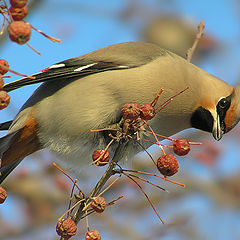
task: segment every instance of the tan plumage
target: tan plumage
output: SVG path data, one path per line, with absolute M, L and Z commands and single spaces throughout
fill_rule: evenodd
M 238 105 L 239 91 L 223 81 L 209 74 L 176 55 L 151 44 L 143 43 L 124 43 L 107 47 L 88 54 L 53 65 L 41 73 L 35 75 L 37 80 L 23 79 L 5 86 L 5 90 L 9 91 L 33 82 L 44 82 L 34 93 L 24 105 L 15 119 L 9 130 L 9 136 L 12 140 L 5 144 L 7 137 L 3 138 L 0 147 L 0 152 L 2 156 L 2 165 L 8 167 L 7 174 L 3 172 L 2 180 L 12 169 L 11 164 L 23 158 L 36 150 L 47 147 L 57 153 L 64 158 L 68 165 L 73 163 L 78 167 L 83 159 L 90 160 L 90 155 L 96 146 L 104 147 L 109 139 L 101 133 L 90 134 L 89 130 L 109 127 L 117 124 L 121 118 L 121 109 L 124 104 L 134 102 L 139 104 L 150 103 L 155 95 L 162 87 L 164 91 L 160 98 L 160 102 L 166 100 L 189 85 L 189 90 L 179 96 L 156 116 L 150 123 L 154 130 L 164 135 L 169 136 L 190 127 L 195 127 L 207 131 L 213 132 L 214 137 L 219 140 L 224 132 L 230 130 L 238 121 L 240 114 Z M 230 105 L 226 109 L 219 107 L 219 102 L 223 97 Z M 226 131 L 222 124 L 225 119 Z M 17 149 L 22 149 L 17 155 Z

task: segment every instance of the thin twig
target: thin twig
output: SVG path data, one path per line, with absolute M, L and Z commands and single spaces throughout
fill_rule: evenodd
M 163 154 L 163 155 L 167 155 L 166 154 L 157 137 L 155 133 L 149 124 L 144 120 L 142 121 L 147 125 L 151 132 L 157 143 L 157 144 L 161 150 Z
M 205 27 L 205 22 L 202 20 L 198 26 L 198 31 L 192 47 L 188 49 L 186 56 L 187 54 L 187 61 L 190 62 L 195 51 L 200 40 L 203 35 L 203 31 Z
M 46 34 L 40 30 L 36 28 L 30 24 L 31 28 L 32 28 L 36 31 L 41 34 L 45 37 L 52 41 L 52 42 L 56 42 L 60 43 L 61 41 L 61 40 L 50 36 Z
M 136 140 L 137 144 L 139 144 L 141 148 L 145 151 L 150 158 L 156 167 L 157 165 L 151 154 L 149 152 L 140 142 L 141 141 L 137 141 Z
M 164 108 L 171 102 L 175 99 L 174 98 L 178 96 L 190 88 L 189 87 L 188 85 L 187 87 L 176 94 L 168 99 L 157 107 L 156 110 L 156 114 Z
M 77 202 L 69 209 L 58 219 L 58 221 L 62 221 L 60 220 L 67 214 L 73 210 L 76 206 L 85 201 L 85 199 L 81 199 L 83 200 L 80 200 Z
M 62 169 L 54 162 L 51 164 L 60 171 L 71 180 L 73 184 L 76 184 L 74 185 L 78 188 L 79 192 L 82 196 L 84 199 L 84 193 L 82 191 L 72 178 L 69 174 L 68 174 Z
M 35 76 L 31 76 L 23 74 L 20 73 L 8 68 L 9 67 L 3 66 L 5 65 L 0 65 L 0 67 L 14 74 L 24 77 L 32 79 L 36 79 L 36 77 Z M 18 80 L 11 82 L 11 83 L 16 82 L 20 80 Z M 8 84 L 5 84 L 5 86 L 10 84 L 10 83 L 6 83 Z
M 128 176 L 128 174 L 123 173 L 123 174 L 133 181 L 140 189 L 145 196 L 148 201 L 150 204 L 152 208 L 162 223 L 162 224 L 166 224 L 165 223 L 158 213 L 153 204 L 146 193 L 143 189 L 139 183 L 130 176 Z
M 152 173 L 145 172 L 138 170 L 126 169 L 122 169 L 121 167 L 121 171 L 128 172 L 132 172 L 142 174 L 151 176 L 156 177 L 169 182 L 173 183 L 182 187 L 185 187 L 185 184 L 174 181 L 160 176 Z
M 73 186 L 71 191 L 69 204 L 68 209 L 70 209 L 73 197 L 74 189 L 76 185 L 77 181 L 77 179 L 75 179 Z M 69 213 L 68 216 L 69 218 Z
M 41 52 L 38 51 L 34 48 L 28 43 L 26 43 L 27 46 L 36 53 L 41 56 L 42 55 Z
M 92 198 L 98 195 L 105 184 L 110 177 L 115 173 L 114 169 L 119 160 L 121 159 L 123 154 L 125 150 L 125 147 L 129 140 L 124 138 L 119 141 L 118 146 L 112 159 L 107 169 L 104 174 L 98 182 L 90 194 L 87 200 L 86 201 L 86 205 L 88 205 L 91 201 Z M 83 208 L 81 205 L 78 210 L 75 214 L 73 218 L 76 224 L 79 222 L 82 217 L 84 213 Z
M 106 206 L 110 206 L 113 205 L 119 200 L 125 196 L 123 195 L 122 195 L 117 198 L 106 204 Z
M 168 192 L 166 189 L 151 182 L 139 176 L 132 174 L 128 173 L 129 176 L 136 178 L 149 184 L 162 190 Z
M 118 178 L 117 178 L 107 187 L 100 193 L 97 195 L 100 196 L 108 190 L 120 177 L 119 175 Z M 85 204 L 84 208 L 81 210 L 84 211 L 90 206 L 92 202 L 87 203 L 89 204 Z

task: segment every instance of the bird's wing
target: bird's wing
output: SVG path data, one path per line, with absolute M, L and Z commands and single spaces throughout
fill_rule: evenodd
M 4 90 L 8 92 L 24 86 L 42 82 L 51 81 L 56 81 L 62 79 L 66 79 L 70 81 L 73 79 L 80 78 L 88 75 L 111 70 L 118 70 L 132 68 L 140 66 L 152 61 L 158 57 L 166 54 L 166 51 L 154 45 L 146 43 L 136 43 L 131 42 L 127 43 L 118 44 L 99 49 L 93 52 L 55 64 L 43 70 L 39 73 L 32 75 L 36 79 L 27 78 L 23 78 L 14 82 L 5 85 Z

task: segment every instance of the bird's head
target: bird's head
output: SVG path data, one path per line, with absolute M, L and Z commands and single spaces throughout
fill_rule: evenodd
M 214 104 L 203 104 L 197 107 L 194 112 L 191 118 L 191 126 L 204 131 L 211 132 L 214 138 L 218 141 L 222 138 L 223 134 L 228 132 L 235 127 L 240 119 L 240 85 L 237 86 L 230 92 L 226 95 L 222 96 L 215 101 Z

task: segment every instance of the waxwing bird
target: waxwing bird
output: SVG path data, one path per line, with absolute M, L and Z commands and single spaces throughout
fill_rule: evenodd
M 5 85 L 4 90 L 10 91 L 29 84 L 43 82 L 23 106 L 13 121 L 5 124 L 3 128 L 9 128 L 8 134 L 0 139 L 1 172 L 0 183 L 14 169 L 23 158 L 32 153 L 46 147 L 59 155 L 67 166 L 74 166 L 81 169 L 81 164 L 84 159 L 90 159 L 93 149 L 105 146 L 110 138 L 104 132 L 90 133 L 89 129 L 102 129 L 117 125 L 121 119 L 121 110 L 124 104 L 133 102 L 138 104 L 151 103 L 154 96 L 161 89 L 165 89 L 159 100 L 165 100 L 188 86 L 189 89 L 177 97 L 152 119 L 149 123 L 155 131 L 167 136 L 173 135 L 178 132 L 191 127 L 210 132 L 216 140 L 220 140 L 224 134 L 232 129 L 238 122 L 240 115 L 239 99 L 240 95 L 240 87 L 234 87 L 186 61 L 185 59 L 149 43 L 131 42 L 109 46 L 90 53 L 55 64 L 34 75 L 35 79 L 24 78 L 12 83 Z M 130 151 L 131 146 L 125 150 Z

